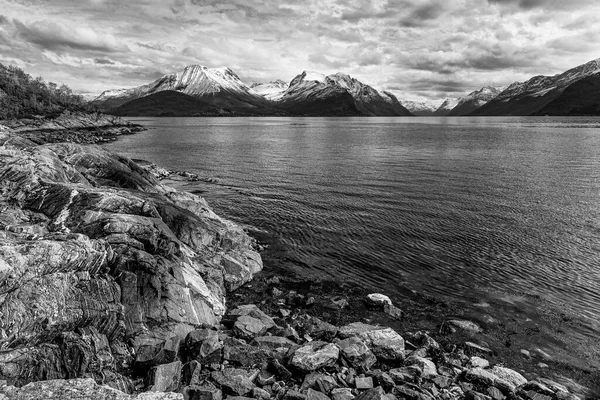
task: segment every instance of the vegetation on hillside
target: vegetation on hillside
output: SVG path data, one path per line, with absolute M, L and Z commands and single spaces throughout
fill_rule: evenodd
M 45 82 L 42 77 L 34 78 L 16 66 L 6 66 L 0 63 L 0 119 L 24 118 L 35 116 L 54 116 L 65 110 L 85 110 L 89 107 L 82 97 L 73 93 L 69 87 L 63 84 L 59 85 L 53 82 Z

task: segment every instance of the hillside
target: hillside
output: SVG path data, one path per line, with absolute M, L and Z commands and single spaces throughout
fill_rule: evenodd
M 128 102 L 114 109 L 111 113 L 118 116 L 169 116 L 176 117 L 211 116 L 224 114 L 224 112 L 211 104 L 191 96 L 175 91 L 162 91 L 137 99 Z
M 34 78 L 16 66 L 6 66 L 0 63 L 0 119 L 25 118 L 35 116 L 55 116 L 66 110 L 77 111 L 88 110 L 88 106 L 81 96 L 75 95 L 68 86 L 45 81 L 40 77 Z
M 536 114 L 541 115 L 563 115 L 567 116 L 586 115 L 600 115 L 600 74 L 596 74 L 580 80 L 566 88 L 559 96 L 548 104 Z

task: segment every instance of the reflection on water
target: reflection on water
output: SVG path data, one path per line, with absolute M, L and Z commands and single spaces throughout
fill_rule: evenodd
M 302 273 L 349 280 L 391 292 L 407 288 L 434 295 L 473 302 L 511 300 L 526 308 L 529 301 L 572 311 L 584 321 L 580 329 L 583 335 L 598 334 L 600 309 L 600 119 L 592 118 L 191 118 L 137 119 L 154 129 L 134 136 L 125 137 L 108 146 L 130 157 L 151 160 L 169 168 L 186 170 L 217 179 L 219 187 L 205 194 L 217 213 L 269 233 L 277 252 L 276 259 L 279 266 Z

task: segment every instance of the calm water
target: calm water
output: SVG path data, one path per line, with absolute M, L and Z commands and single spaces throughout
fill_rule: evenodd
M 132 158 L 150 160 L 171 169 L 188 170 L 217 180 L 210 188 L 190 186 L 188 190 L 206 191 L 205 196 L 218 213 L 268 235 L 277 251 L 276 261 L 280 266 L 305 274 L 349 280 L 392 293 L 406 287 L 432 295 L 473 302 L 492 299 L 509 302 L 530 301 L 567 310 L 585 321 L 582 330 L 597 335 L 600 316 L 600 118 L 522 118 L 184 118 L 136 119 L 152 129 L 134 136 L 124 137 L 107 146 Z

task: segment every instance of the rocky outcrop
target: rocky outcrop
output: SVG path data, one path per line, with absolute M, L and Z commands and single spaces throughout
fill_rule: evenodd
M 179 347 L 188 333 L 202 327 L 217 326 L 225 311 L 225 294 L 251 279 L 262 267 L 260 255 L 255 251 L 253 240 L 234 224 L 215 215 L 202 198 L 164 186 L 150 173 L 130 160 L 108 152 L 99 147 L 65 143 L 37 145 L 22 135 L 3 128 L 0 134 L 0 378 L 15 386 L 48 379 L 89 378 L 127 393 L 148 385 L 171 388 L 171 371 L 176 370 Z M 158 363 L 170 366 L 153 369 Z

